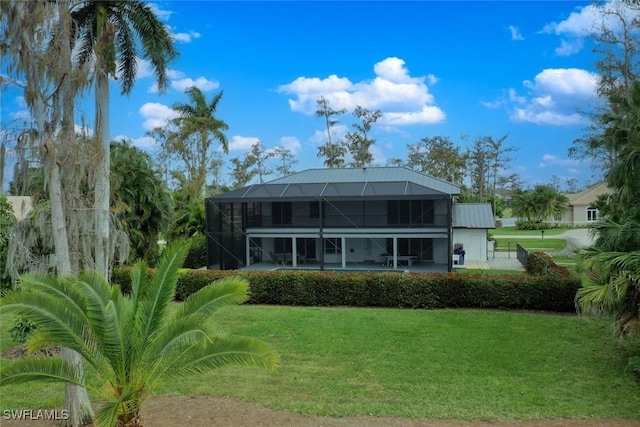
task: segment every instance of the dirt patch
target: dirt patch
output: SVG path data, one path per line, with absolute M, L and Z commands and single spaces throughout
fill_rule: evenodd
M 180 426 L 201 427 L 233 426 L 248 427 L 290 426 L 303 427 L 342 427 L 346 426 L 365 427 L 515 427 L 640 427 L 640 421 L 634 420 L 600 419 L 565 419 L 522 421 L 494 420 L 482 420 L 474 421 L 419 419 L 361 417 L 338 418 L 313 417 L 273 410 L 256 405 L 228 398 L 209 396 L 168 396 L 149 400 L 143 408 L 141 416 L 146 427 L 176 427 Z M 2 419 L 1 426 L 6 427 L 52 427 L 60 425 L 52 421 L 32 420 L 10 420 Z
M 18 359 L 28 357 L 50 357 L 57 356 L 60 352 L 60 347 L 48 347 L 38 351 L 30 355 L 27 355 L 26 344 L 22 344 L 17 346 L 12 347 L 0 353 L 0 357 L 7 359 Z

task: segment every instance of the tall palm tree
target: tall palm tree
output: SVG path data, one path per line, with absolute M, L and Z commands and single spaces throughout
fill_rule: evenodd
M 211 318 L 221 308 L 248 300 L 248 283 L 241 278 L 225 278 L 199 290 L 173 311 L 170 305 L 175 294 L 178 271 L 188 251 L 188 245 L 172 245 L 165 253 L 154 276 L 148 279 L 146 265 L 140 262 L 134 266 L 131 275 L 131 292 L 126 296 L 118 286 L 112 286 L 97 272 L 88 272 L 77 278 L 33 275 L 22 277 L 20 289 L 0 299 L 0 312 L 26 316 L 37 324 L 38 328 L 27 341 L 28 351 L 35 351 L 49 345 L 61 345 L 76 350 L 91 365 L 104 383 L 99 386 L 86 384 L 83 377 L 63 360 L 56 358 L 29 358 L 3 364 L 0 368 L 0 384 L 5 385 L 37 380 L 67 382 L 84 385 L 104 401 L 96 416 L 97 427 L 128 426 L 142 426 L 139 411 L 145 399 L 167 381 L 186 375 L 232 365 L 253 366 L 274 369 L 279 364 L 279 357 L 270 346 L 253 338 L 219 334 Z
M 109 174 L 110 170 L 109 103 L 109 76 L 118 77 L 121 82 L 123 95 L 129 93 L 135 82 L 137 66 L 137 45 L 142 45 L 142 58 L 149 59 L 157 79 L 158 87 L 161 91 L 167 88 L 167 80 L 166 69 L 169 61 L 177 55 L 172 38 L 167 29 L 160 21 L 149 6 L 140 0 L 87 0 L 79 3 L 72 9 L 72 17 L 76 25 L 79 54 L 78 58 L 80 65 L 84 65 L 94 58 L 95 100 L 95 143 L 98 154 L 98 164 L 96 168 L 95 195 L 95 210 L 97 235 L 95 248 L 96 268 L 108 278 L 109 252 L 109 199 L 110 193 Z
M 171 134 L 166 140 L 163 148 L 177 158 L 184 164 L 185 172 L 182 176 L 177 177 L 187 192 L 189 200 L 193 202 L 203 195 L 208 171 L 213 168 L 213 164 L 217 159 L 216 154 L 213 149 L 213 144 L 217 139 L 225 153 L 228 153 L 228 141 L 224 131 L 228 130 L 228 125 L 222 120 L 216 118 L 215 114 L 223 95 L 222 91 L 213 96 L 212 100 L 208 102 L 203 92 L 198 87 L 190 87 L 185 91 L 189 99 L 189 103 L 176 103 L 171 108 L 180 115 L 172 121 L 177 128 L 176 132 Z
M 633 333 L 640 334 L 640 188 L 638 184 L 640 177 L 640 82 L 634 81 L 627 96 L 611 96 L 609 113 L 603 115 L 603 129 L 598 142 L 613 154 L 613 162 L 605 174 L 608 186 L 616 191 L 608 200 L 608 217 L 596 223 L 593 229 L 596 238 L 594 247 L 587 252 L 587 263 L 591 281 L 578 292 L 578 303 L 583 311 L 610 314 L 616 316 L 617 333 Z

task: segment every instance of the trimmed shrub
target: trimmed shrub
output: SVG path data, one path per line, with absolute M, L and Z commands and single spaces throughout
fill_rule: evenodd
M 197 269 L 206 266 L 206 240 L 205 236 L 197 235 L 189 239 L 190 247 L 189 251 L 183 265 L 184 269 L 185 268 Z
M 544 230 L 553 228 L 552 224 L 545 222 L 534 222 L 519 220 L 518 219 L 515 223 L 516 228 L 522 230 Z
M 581 283 L 577 277 L 554 275 L 472 275 L 452 273 L 421 274 L 407 273 L 351 273 L 287 270 L 263 272 L 252 272 L 209 270 L 186 270 L 181 275 L 177 283 L 176 300 L 183 300 L 197 290 L 222 277 L 237 275 L 247 279 L 250 285 L 250 298 L 248 302 L 254 304 L 321 306 L 383 307 L 402 308 L 478 308 L 523 309 L 557 311 L 574 311 L 574 297 Z M 130 268 L 114 270 L 113 281 L 120 284 L 123 289 L 128 289 Z
M 527 272 L 532 275 L 553 275 L 559 277 L 567 278 L 571 277 L 571 273 L 566 267 L 558 266 L 550 255 L 544 252 L 529 252 L 526 268 Z

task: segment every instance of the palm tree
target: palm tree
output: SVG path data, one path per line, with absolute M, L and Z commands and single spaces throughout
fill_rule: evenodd
M 640 222 L 632 218 L 628 218 L 623 223 L 617 223 L 609 219 L 600 221 L 593 227 L 597 238 L 594 246 L 586 251 L 586 264 L 588 271 L 589 283 L 579 290 L 577 294 L 577 299 L 580 309 L 585 313 L 611 314 L 616 317 L 616 331 L 620 334 L 640 334 Z
M 613 162 L 605 174 L 609 187 L 616 190 L 614 195 L 609 196 L 607 209 L 608 217 L 596 223 L 592 230 L 596 238 L 594 246 L 586 254 L 590 280 L 578 293 L 577 300 L 582 311 L 604 313 L 616 316 L 616 328 L 618 333 L 633 333 L 640 334 L 640 188 L 638 184 L 640 177 L 640 82 L 634 81 L 627 96 L 611 96 L 610 101 L 610 111 L 603 115 L 603 130 L 597 142 L 613 155 Z
M 252 338 L 217 334 L 211 318 L 220 308 L 241 303 L 248 299 L 248 286 L 245 280 L 238 278 L 225 278 L 199 290 L 174 310 L 170 304 L 175 294 L 178 271 L 188 251 L 188 245 L 179 244 L 168 248 L 152 278 L 147 278 L 147 266 L 142 262 L 136 263 L 131 274 L 131 294 L 124 295 L 119 286 L 112 286 L 97 272 L 84 273 L 77 278 L 31 275 L 22 277 L 20 289 L 0 299 L 0 313 L 25 315 L 39 326 L 26 342 L 30 352 L 51 345 L 59 345 L 71 348 L 81 354 L 105 383 L 97 387 L 86 383 L 82 375 L 61 358 L 29 358 L 3 364 L 0 368 L 0 384 L 5 385 L 37 380 L 68 382 L 85 386 L 104 401 L 96 416 L 96 426 L 142 426 L 139 411 L 146 398 L 166 382 L 184 375 L 203 372 L 230 365 L 253 366 L 274 369 L 279 364 L 279 357 L 269 345 Z
M 173 41 L 167 29 L 159 20 L 150 7 L 140 0 L 87 0 L 81 2 L 73 8 L 71 14 L 78 32 L 75 37 L 78 41 L 79 63 L 82 67 L 95 57 L 94 71 L 95 83 L 95 143 L 98 154 L 98 164 L 96 168 L 95 197 L 95 210 L 97 235 L 95 248 L 96 268 L 108 278 L 109 252 L 109 199 L 110 193 L 109 174 L 110 170 L 109 103 L 109 77 L 117 75 L 121 82 L 123 95 L 129 93 L 135 82 L 137 66 L 137 45 L 142 45 L 142 57 L 149 59 L 156 76 L 159 90 L 166 90 L 167 82 L 166 69 L 169 61 L 177 55 L 173 45 Z
M 229 144 L 224 131 L 228 130 L 228 124 L 214 116 L 223 95 L 222 91 L 217 94 L 208 102 L 203 92 L 198 87 L 190 87 L 185 92 L 189 99 L 189 103 L 177 103 L 172 106 L 173 110 L 179 113 L 179 117 L 173 120 L 173 124 L 177 127 L 177 131 L 171 134 L 165 141 L 163 148 L 170 154 L 179 158 L 185 166 L 185 173 L 177 177 L 186 190 L 190 201 L 195 201 L 202 196 L 205 187 L 207 173 L 212 167 L 217 158 L 213 148 L 213 141 L 217 139 L 225 153 L 228 153 Z

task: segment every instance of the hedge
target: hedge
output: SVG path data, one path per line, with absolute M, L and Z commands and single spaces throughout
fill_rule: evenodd
M 481 308 L 522 309 L 556 311 L 575 311 L 574 298 L 580 284 L 579 279 L 574 277 L 514 275 L 472 275 L 452 273 L 419 274 L 409 273 L 355 273 L 292 271 L 254 272 L 209 270 L 183 271 L 178 280 L 175 300 L 183 300 L 197 290 L 222 277 L 237 276 L 245 278 L 250 284 L 250 303 L 256 304 L 315 306 L 391 307 L 396 308 Z M 120 284 L 124 291 L 130 290 L 129 268 L 119 268 L 114 271 L 112 282 Z
M 526 269 L 529 274 L 534 275 L 549 275 L 566 278 L 572 277 L 570 271 L 565 267 L 557 265 L 551 256 L 544 252 L 529 252 L 527 259 Z

